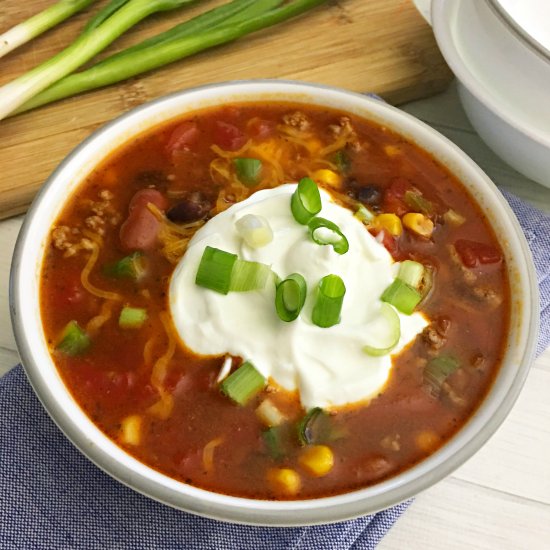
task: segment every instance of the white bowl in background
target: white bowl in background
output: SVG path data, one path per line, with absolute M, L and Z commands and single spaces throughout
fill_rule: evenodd
M 488 145 L 506 162 L 528 177 L 550 188 L 550 52 L 532 37 L 512 19 L 512 12 L 505 11 L 504 5 L 511 4 L 510 0 L 432 0 L 432 23 L 436 39 L 445 59 L 459 81 L 459 94 L 465 110 L 473 126 Z M 550 24 L 548 34 L 550 40 Z
M 304 83 L 277 81 L 249 81 L 212 85 L 176 93 L 136 108 L 96 132 L 72 152 L 50 177 L 36 198 L 24 221 L 15 249 L 10 280 L 10 303 L 13 327 L 23 365 L 35 391 L 51 416 L 66 435 L 85 455 L 113 477 L 143 494 L 180 509 L 228 521 L 252 524 L 290 526 L 333 522 L 375 512 L 406 500 L 449 474 L 475 453 L 495 431 L 509 412 L 519 393 L 534 355 L 538 329 L 538 288 L 529 249 L 518 222 L 497 188 L 474 162 L 452 143 L 433 129 L 409 115 L 375 99 L 342 90 Z M 426 150 L 456 174 L 476 200 L 501 239 L 513 292 L 510 331 L 502 366 L 488 395 L 477 411 L 461 430 L 434 454 L 408 470 L 376 485 L 341 495 L 310 500 L 278 501 L 255 500 L 224 495 L 196 488 L 165 476 L 133 458 L 101 432 L 79 407 L 64 384 L 50 356 L 41 323 L 39 293 L 41 266 L 51 227 L 70 195 L 91 170 L 115 149 L 137 135 L 166 121 L 201 108 L 235 102 L 257 102 L 262 100 L 285 101 L 337 108 L 374 121 L 396 131 Z

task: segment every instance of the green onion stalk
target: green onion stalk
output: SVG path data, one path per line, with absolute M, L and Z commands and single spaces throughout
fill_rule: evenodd
M 11 28 L 0 36 L 0 58 L 20 46 L 26 43 L 90 5 L 94 0 L 61 0 L 25 21 Z
M 130 0 L 105 19 L 99 22 L 98 26 L 90 26 L 67 48 L 32 70 L 11 82 L 0 88 L 0 119 L 4 118 L 28 100 L 54 83 L 73 72 L 100 52 L 131 27 L 150 15 L 157 12 L 171 10 L 192 2 L 195 0 Z M 120 0 L 115 0 L 116 4 L 121 4 Z
M 110 63 L 115 59 L 125 59 L 126 56 L 150 47 L 180 39 L 198 32 L 210 29 L 221 24 L 229 25 L 258 15 L 282 4 L 284 0 L 234 0 L 228 3 L 208 11 L 178 25 L 162 33 L 153 36 L 135 45 L 125 49 L 106 58 L 94 66 Z
M 21 106 L 16 112 L 23 112 L 80 93 L 109 85 L 161 67 L 212 47 L 227 43 L 251 33 L 287 20 L 326 2 L 328 0 L 295 0 L 249 18 L 245 9 L 240 13 L 236 12 L 231 20 L 220 18 L 222 22 L 212 28 L 212 22 L 203 19 L 194 30 L 185 30 L 185 27 L 179 26 L 181 34 L 172 39 L 164 32 L 164 38 L 159 42 L 152 42 L 144 47 L 139 45 L 135 49 L 117 54 L 86 70 L 66 77 Z M 256 0 L 251 9 L 263 6 L 263 0 Z M 197 25 L 197 18 L 187 23 L 194 21 L 193 25 Z M 202 16 L 212 16 L 212 11 Z

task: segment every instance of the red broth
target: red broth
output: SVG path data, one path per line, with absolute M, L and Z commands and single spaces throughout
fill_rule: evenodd
M 425 151 L 386 128 L 330 109 L 280 103 L 223 106 L 197 112 L 143 134 L 119 149 L 93 171 L 71 196 L 54 225 L 43 263 L 41 297 L 43 325 L 53 358 L 69 390 L 88 416 L 106 435 L 143 463 L 177 480 L 220 493 L 260 499 L 314 498 L 343 493 L 368 486 L 400 473 L 434 452 L 464 425 L 486 395 L 500 366 L 510 317 L 510 293 L 503 253 L 486 218 L 458 180 Z M 408 213 L 424 223 L 423 236 L 407 223 L 399 236 L 382 216 L 364 228 L 378 236 L 396 260 L 413 259 L 428 267 L 432 278 L 423 282 L 429 292 L 417 308 L 426 314 L 431 324 L 402 352 L 394 358 L 390 380 L 382 392 L 373 400 L 315 414 L 308 426 L 310 438 L 304 446 L 297 434 L 304 412 L 297 395 L 283 391 L 271 382 L 244 406 L 235 405 L 220 389 L 216 380 L 224 358 L 205 358 L 192 353 L 178 340 L 169 315 L 167 296 L 170 277 L 190 237 L 205 220 L 259 189 L 297 180 L 310 175 L 342 204 L 353 209 L 365 204 L 375 215 L 392 213 L 402 226 Z M 253 188 L 240 184 L 229 155 L 262 159 L 261 178 Z M 148 317 L 139 329 L 121 329 L 118 320 L 122 306 L 145 308 Z M 267 397 L 286 420 L 271 433 L 255 410 Z M 60 344 L 68 323 L 77 322 L 87 344 L 78 350 Z M 137 280 L 114 271 L 118 261 L 130 256 L 144 272 Z M 440 376 L 435 386 L 426 371 L 440 357 L 453 362 L 452 372 Z M 310 452 L 321 465 L 321 475 L 304 465 L 304 456 Z M 242 358 L 233 358 L 233 370 L 239 367 Z M 327 447 L 334 464 L 326 466 Z

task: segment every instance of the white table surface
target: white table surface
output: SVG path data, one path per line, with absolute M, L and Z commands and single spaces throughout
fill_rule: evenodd
M 550 348 L 533 365 L 522 393 L 510 415 L 488 444 L 454 474 L 418 496 L 415 501 L 380 544 L 380 550 L 444 550 L 460 549 L 537 550 L 550 549 Z M 550 213 L 550 190 L 525 179 L 495 156 L 483 143 L 469 124 L 461 108 L 454 86 L 443 94 L 404 106 L 405 110 L 430 124 L 465 150 L 489 175 L 497 184 Z M 9 320 L 8 299 L 8 280 L 11 255 L 22 217 L 0 222 L 0 376 L 18 361 Z

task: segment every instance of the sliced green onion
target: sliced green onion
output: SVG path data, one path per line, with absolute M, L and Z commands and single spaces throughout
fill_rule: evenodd
M 327 328 L 335 325 L 340 322 L 340 315 L 346 290 L 344 282 L 339 276 L 331 274 L 322 278 L 319 285 L 317 298 L 312 313 L 312 320 L 315 325 L 323 328 Z
M 307 285 L 303 276 L 297 273 L 293 273 L 288 277 L 278 284 L 276 288 L 275 305 L 277 313 L 280 319 L 286 322 L 294 321 L 299 315 L 304 305 L 307 293 Z
M 458 227 L 465 223 L 466 218 L 461 215 L 457 212 L 452 209 L 450 209 L 442 215 L 445 222 L 455 227 Z
M 356 211 L 354 215 L 360 221 L 364 223 L 368 223 L 372 221 L 375 217 L 375 214 L 363 205 L 359 204 Z
M 297 433 L 298 439 L 301 445 L 307 445 L 321 442 L 327 438 L 330 427 L 328 423 L 328 416 L 324 410 L 318 406 L 309 410 L 303 418 L 297 423 Z
M 308 223 L 311 219 L 321 211 L 322 207 L 321 199 L 318 187 L 311 178 L 302 178 L 299 183 L 291 198 L 291 210 L 294 217 L 297 222 L 304 225 Z
M 232 273 L 233 267 L 237 260 L 237 255 L 213 247 L 207 246 L 204 251 L 196 276 L 195 283 L 200 286 L 213 290 L 222 294 L 226 294 L 230 291 Z
M 421 295 L 422 299 L 426 298 L 430 292 L 433 286 L 434 282 L 434 271 L 433 267 L 425 266 L 423 277 L 420 285 L 418 289 Z
M 125 306 L 121 310 L 119 318 L 119 326 L 124 329 L 134 329 L 141 328 L 147 319 L 148 317 L 147 310 L 143 308 L 137 308 Z
M 413 288 L 418 289 L 423 279 L 425 270 L 423 265 L 418 262 L 410 260 L 404 260 L 400 265 L 397 277 L 401 280 L 406 283 Z
M 410 190 L 405 192 L 404 197 L 404 202 L 411 208 L 416 212 L 422 213 L 428 215 L 432 214 L 434 212 L 434 208 L 433 203 L 423 197 L 419 192 L 411 191 Z
M 343 254 L 349 250 L 349 244 L 347 239 L 336 224 L 322 217 L 315 217 L 308 222 L 311 239 L 316 243 L 320 245 L 331 245 L 336 253 Z
M 128 256 L 127 256 L 112 264 L 106 265 L 103 270 L 104 274 L 110 277 L 120 279 L 126 278 L 130 279 L 137 280 L 142 276 L 145 271 L 144 258 L 142 252 L 135 252 Z
M 426 366 L 423 373 L 425 382 L 427 383 L 434 395 L 439 395 L 442 385 L 448 377 L 460 367 L 460 362 L 454 356 L 444 355 L 431 359 Z
M 334 154 L 333 160 L 336 165 L 339 172 L 345 174 L 350 171 L 351 165 L 351 160 L 347 152 L 343 148 Z
M 220 388 L 223 393 L 236 403 L 240 405 L 244 405 L 265 387 L 266 383 L 265 379 L 255 368 L 250 362 L 245 362 L 234 372 L 221 383 Z
M 251 214 L 247 214 L 235 222 L 235 226 L 238 233 L 251 248 L 258 248 L 267 245 L 273 240 L 273 232 L 267 220 L 262 216 Z
M 234 264 L 231 275 L 229 291 L 243 292 L 264 289 L 270 277 L 273 273 L 269 265 L 261 263 L 237 259 Z
M 262 423 L 269 427 L 279 426 L 280 425 L 287 420 L 286 416 L 281 413 L 281 412 L 270 399 L 264 399 L 261 404 L 257 407 L 256 411 L 256 415 Z
M 269 454 L 273 459 L 278 461 L 284 458 L 281 429 L 277 427 L 271 427 L 266 430 L 262 430 L 262 437 L 267 448 Z
M 234 163 L 238 179 L 243 184 L 248 187 L 254 187 L 259 183 L 262 169 L 262 164 L 261 160 L 253 158 L 234 158 Z
M 57 344 L 56 349 L 68 355 L 73 356 L 84 353 L 90 347 L 90 338 L 75 320 L 71 320 L 64 328 L 61 335 L 60 342 Z
M 387 341 L 382 343 L 382 347 L 377 347 L 366 345 L 363 347 L 363 351 L 367 354 L 373 356 L 381 356 L 389 354 L 395 347 L 398 343 L 401 336 L 400 318 L 393 307 L 386 303 L 382 303 L 380 312 L 382 317 L 387 325 Z
M 405 314 L 410 315 L 421 300 L 421 296 L 419 292 L 398 278 L 396 278 L 393 282 L 384 292 L 381 297 L 381 300 L 392 305 L 401 312 Z
M 13 27 L 0 36 L 0 58 L 14 49 L 41 34 L 60 23 L 69 17 L 91 4 L 95 0 L 61 0 L 23 22 Z

